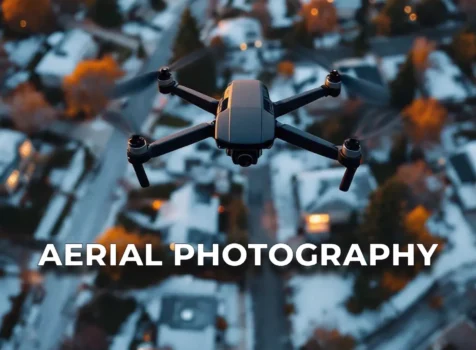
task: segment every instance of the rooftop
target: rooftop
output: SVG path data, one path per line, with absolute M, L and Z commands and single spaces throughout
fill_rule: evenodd
M 20 132 L 12 130 L 6 129 L 0 129 L 0 176 L 3 176 L 5 171 L 8 169 L 18 156 L 18 148 L 21 143 L 26 139 L 26 135 Z
M 476 141 L 473 141 L 466 144 L 463 149 L 449 158 L 449 162 L 450 167 L 448 170 L 450 175 L 453 174 L 456 179 L 456 190 L 459 198 L 462 203 L 464 209 L 476 209 L 476 185 L 475 187 L 476 179 Z
M 86 58 L 92 47 L 96 45 L 91 35 L 84 31 L 79 29 L 74 29 L 64 35 L 62 39 L 58 41 L 58 44 L 47 53 L 39 63 L 36 68 L 36 72 L 39 74 L 50 74 L 60 76 L 65 76 L 72 73 L 80 61 Z
M 368 166 L 364 164 L 360 166 L 356 173 L 352 184 L 348 192 L 343 192 L 339 190 L 339 186 L 345 171 L 345 167 L 339 167 L 320 170 L 307 171 L 299 174 L 296 177 L 298 199 L 299 201 L 299 207 L 308 212 L 313 212 L 328 206 L 332 207 L 333 203 L 337 202 L 344 203 L 353 208 L 364 207 L 367 202 L 370 195 L 376 188 L 377 184 Z
M 242 43 L 253 43 L 257 40 L 261 40 L 262 36 L 261 24 L 258 20 L 250 17 L 240 17 L 222 20 L 221 20 L 213 30 L 209 33 L 209 40 L 217 36 L 221 37 L 228 46 L 232 47 L 239 48 Z

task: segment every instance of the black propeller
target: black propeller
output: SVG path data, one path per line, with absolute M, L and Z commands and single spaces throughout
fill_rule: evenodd
M 140 92 L 144 90 L 156 82 L 159 77 L 159 70 L 150 72 L 133 78 L 125 82 L 117 84 L 111 94 L 111 98 L 116 99 Z M 178 71 L 196 62 L 211 53 L 211 48 L 206 47 L 181 58 L 168 66 L 169 71 Z
M 366 80 L 356 78 L 348 74 L 339 72 L 343 86 L 351 93 L 361 98 L 370 104 L 384 106 L 389 106 L 390 102 L 390 95 L 387 89 L 384 87 Z M 314 50 L 298 46 L 294 48 L 293 52 L 305 57 L 315 62 L 326 70 L 331 71 L 334 69 L 329 61 L 318 52 Z

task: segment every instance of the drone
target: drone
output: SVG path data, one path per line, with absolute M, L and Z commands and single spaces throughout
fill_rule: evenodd
M 292 126 L 279 122 L 278 118 L 319 99 L 327 97 L 335 98 L 340 96 L 342 84 L 353 87 L 357 94 L 378 96 L 382 87 L 339 72 L 334 69 L 330 70 L 321 86 L 279 101 L 271 101 L 268 89 L 260 80 L 235 80 L 230 82 L 219 100 L 179 84 L 172 76 L 172 69 L 178 70 L 204 56 L 204 52 L 193 54 L 172 65 L 163 67 L 156 71 L 139 76 L 117 86 L 114 97 L 134 93 L 144 89 L 155 82 L 160 93 L 175 95 L 214 116 L 212 120 L 182 130 L 150 143 L 143 136 L 135 134 L 128 139 L 127 156 L 128 161 L 133 167 L 141 187 L 145 188 L 150 185 L 143 164 L 154 158 L 158 157 L 212 137 L 219 149 L 223 149 L 237 166 L 246 167 L 257 164 L 263 150 L 272 148 L 275 140 L 279 139 L 300 148 L 321 156 L 337 161 L 346 168 L 339 189 L 344 192 L 348 191 L 362 159 L 361 143 L 357 138 L 348 138 L 339 146 Z

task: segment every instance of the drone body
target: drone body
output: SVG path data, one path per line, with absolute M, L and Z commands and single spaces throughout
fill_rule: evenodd
M 232 158 L 233 163 L 243 167 L 247 167 L 257 163 L 263 149 L 271 148 L 275 139 L 280 139 L 296 146 L 314 153 L 337 161 L 347 168 L 340 187 L 341 191 L 347 191 L 361 160 L 361 151 L 359 142 L 354 139 L 348 139 L 340 147 L 313 135 L 277 121 L 278 117 L 298 109 L 318 99 L 329 96 L 338 97 L 341 90 L 341 77 L 337 71 L 331 71 L 322 86 L 283 100 L 272 102 L 267 87 L 259 80 L 236 80 L 229 84 L 219 101 L 194 90 L 178 84 L 173 78 L 168 68 L 164 67 L 157 74 L 159 91 L 163 94 L 175 95 L 215 116 L 209 123 L 202 123 L 165 137 L 148 145 L 143 137 L 136 135 L 129 139 L 128 160 L 133 165 L 142 187 L 148 187 L 149 183 L 142 164 L 152 158 L 157 157 L 208 138 L 214 138 L 219 149 L 225 149 L 228 156 Z

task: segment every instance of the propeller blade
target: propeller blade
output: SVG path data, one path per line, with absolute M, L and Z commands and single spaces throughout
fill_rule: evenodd
M 101 115 L 102 119 L 104 120 L 115 128 L 123 132 L 126 136 L 130 136 L 132 134 L 136 134 L 138 133 L 135 127 L 133 127 L 132 123 L 129 122 L 124 115 L 113 111 L 107 111 Z
M 111 94 L 111 98 L 119 98 L 123 97 L 143 91 L 157 81 L 158 77 L 158 71 L 153 71 L 155 72 L 150 72 L 133 78 L 129 80 L 122 83 L 117 84 L 114 88 Z
M 292 52 L 294 54 L 298 53 L 299 55 L 303 56 L 312 61 L 313 61 L 319 65 L 323 68 L 328 71 L 332 71 L 332 64 L 324 55 L 320 54 L 316 51 L 302 46 L 296 45 Z
M 375 105 L 388 106 L 390 102 L 390 95 L 385 87 L 365 80 L 356 78 L 350 75 L 343 73 L 341 76 L 342 83 L 347 90 L 351 93 L 363 99 L 367 102 Z
M 201 49 L 200 49 L 191 53 L 190 54 L 183 57 L 172 63 L 168 66 L 171 72 L 172 71 L 177 71 L 185 68 L 189 66 L 203 58 L 212 52 L 211 48 L 206 47 Z

